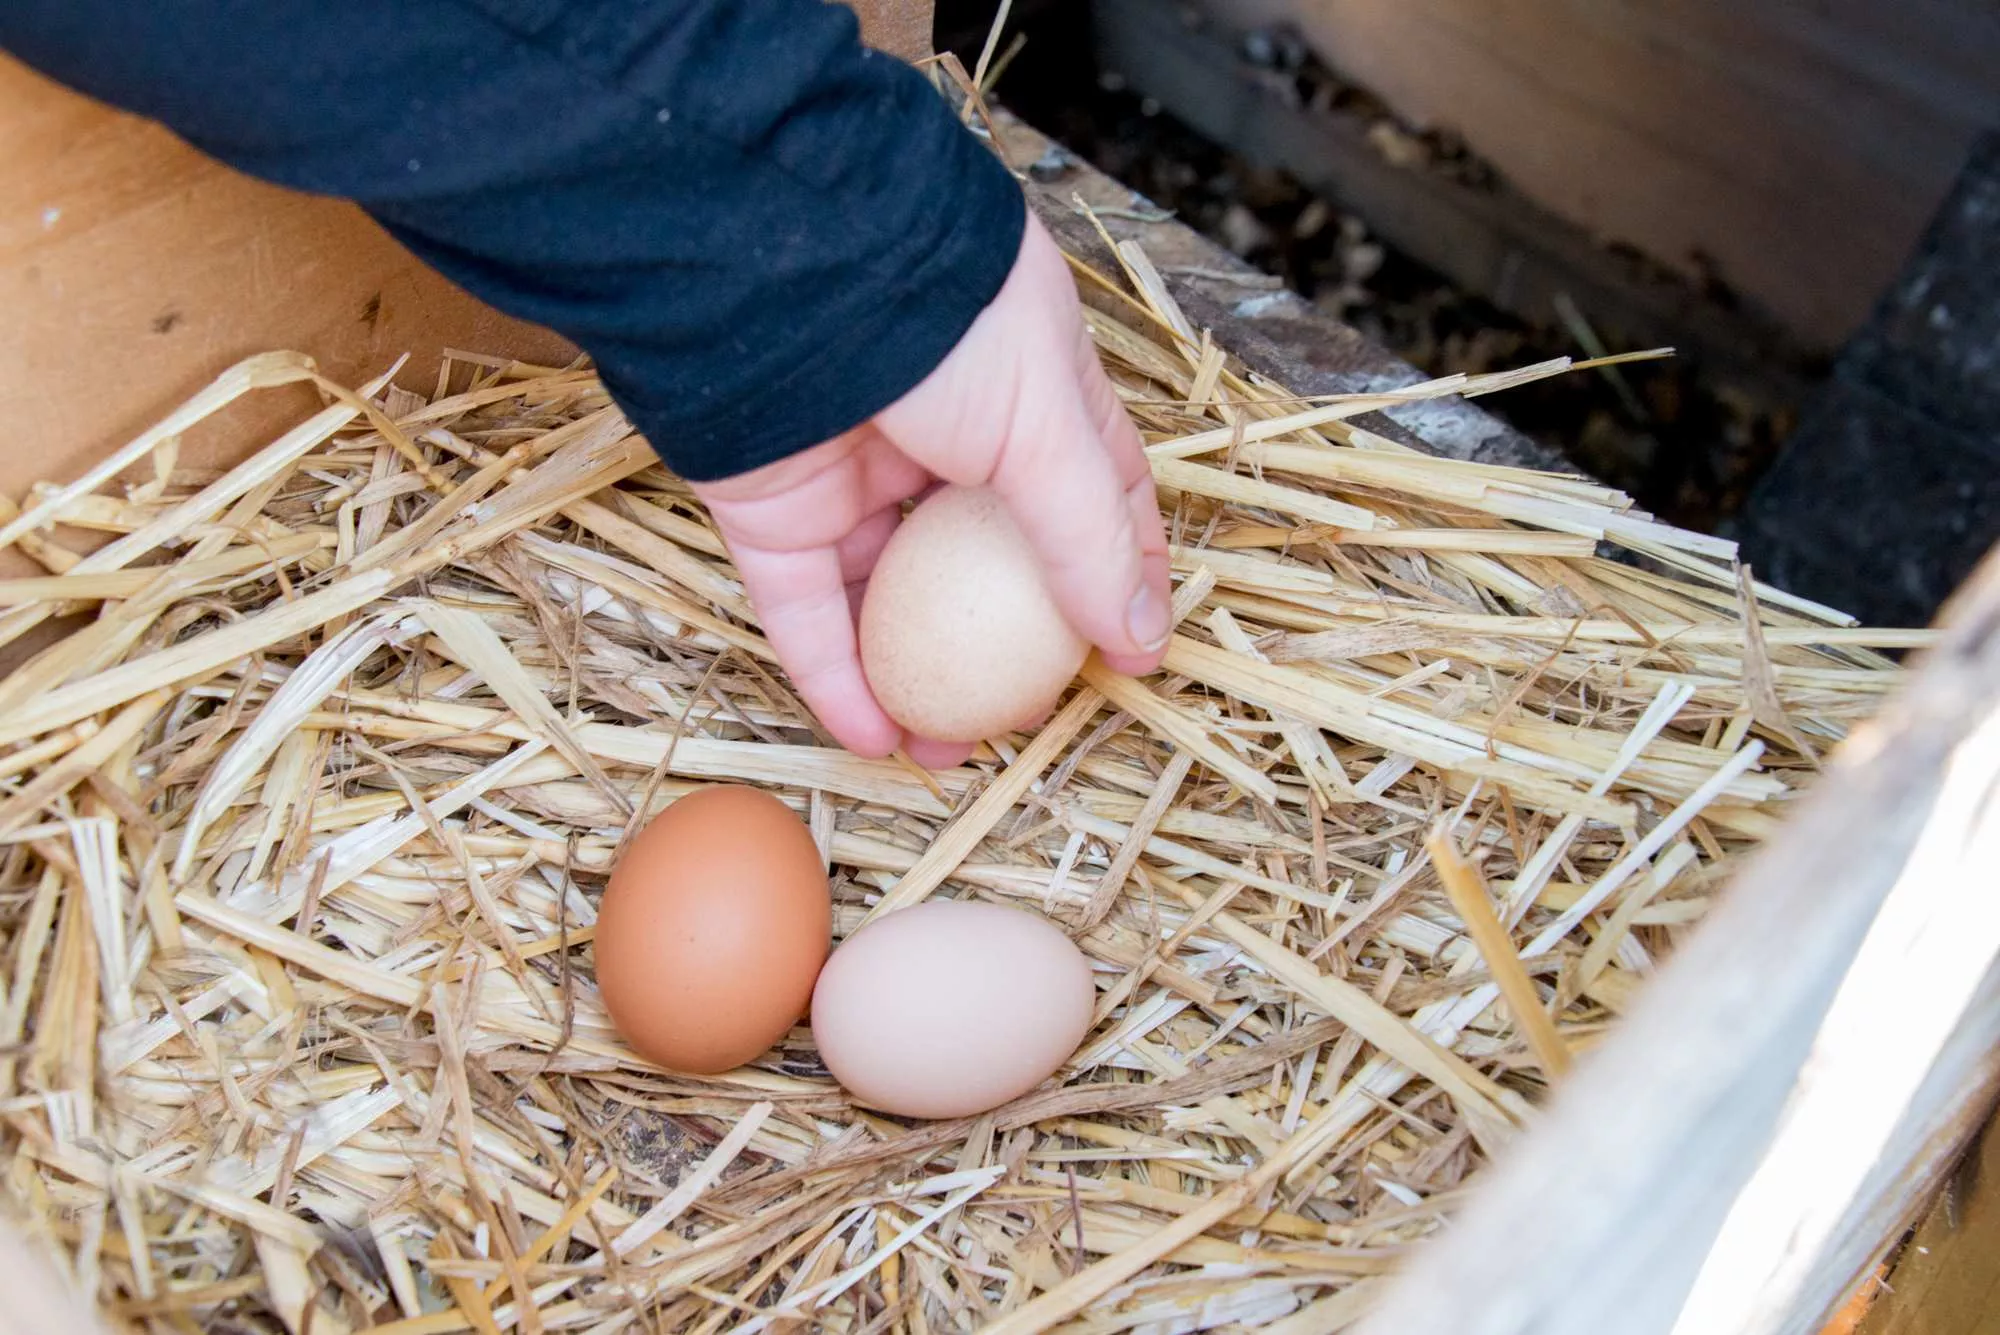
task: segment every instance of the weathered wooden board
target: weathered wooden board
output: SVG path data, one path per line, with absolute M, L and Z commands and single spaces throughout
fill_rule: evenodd
M 1834 348 L 1860 323 L 1943 197 L 1978 129 L 2000 123 L 2000 11 L 1987 0 L 1925 0 L 1889 5 L 1860 0 L 1742 4 L 1725 0 L 1203 0 L 1211 10 L 1236 26 L 1294 23 L 1329 63 L 1416 122 L 1453 127 L 1528 197 L 1602 235 L 1630 243 L 1691 273 L 1711 272 L 1779 316 L 1807 341 Z
M 1716 302 L 1682 276 L 1635 253 L 1606 248 L 1594 235 L 1502 182 L 1469 182 L 1449 173 L 1400 165 L 1382 152 L 1373 117 L 1354 110 L 1303 104 L 1291 83 L 1242 59 L 1240 36 L 1215 23 L 1197 25 L 1162 19 L 1168 0 L 1092 0 L 1095 37 L 1101 61 L 1197 130 L 1259 164 L 1281 170 L 1367 224 L 1378 239 L 1448 278 L 1454 284 L 1532 322 L 1554 327 L 1579 314 L 1612 347 L 1673 346 L 1792 399 L 1805 394 L 1803 371 L 1813 356 L 1773 320 Z
M 1159 270 L 1171 295 L 1197 328 L 1207 329 L 1250 368 L 1301 395 L 1371 392 L 1424 380 L 1416 369 L 1171 216 L 1159 215 L 1142 196 L 1102 173 L 1003 110 L 994 115 L 1004 157 L 1017 168 L 1027 168 L 1026 190 L 1031 207 L 1067 249 L 1107 275 L 1117 273 L 1120 265 L 1102 239 L 1138 244 Z M 1487 463 L 1559 471 L 1570 469 L 1556 450 L 1525 436 L 1472 401 L 1442 398 L 1356 419 L 1367 428 L 1430 453 Z

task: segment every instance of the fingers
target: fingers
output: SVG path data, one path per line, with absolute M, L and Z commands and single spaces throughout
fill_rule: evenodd
M 901 522 L 900 506 L 892 506 L 871 516 L 835 546 L 839 557 L 851 615 L 858 622 L 869 579 L 883 549 Z
M 724 481 L 697 486 L 728 546 L 769 642 L 808 706 L 838 742 L 860 755 L 885 756 L 903 743 L 902 730 L 879 708 L 861 670 L 853 618 L 854 600 L 897 523 L 899 503 L 929 483 L 929 473 L 866 427 L 779 462 Z
M 810 552 L 770 552 L 748 547 L 733 548 L 736 565 L 759 612 L 767 636 L 801 697 L 835 739 L 854 753 L 879 758 L 900 747 L 917 764 L 927 769 L 949 769 L 963 763 L 973 751 L 970 745 L 908 735 L 878 706 L 859 662 L 854 616 L 868 574 L 901 517 L 894 506 L 872 515 L 835 546 Z
M 883 550 L 901 522 L 900 504 L 891 504 L 880 509 L 861 521 L 835 543 L 844 582 L 851 586 L 865 584 Z
M 863 675 L 840 554 L 831 546 L 800 552 L 782 552 L 732 544 L 732 554 L 747 591 L 758 610 L 768 640 L 802 698 L 837 741 L 858 755 L 884 757 L 904 742 L 901 729 L 882 711 Z
M 1123 484 L 1130 487 L 1142 480 L 1151 482 L 1151 471 L 1140 434 L 1126 411 L 1100 361 L 1088 331 L 1079 323 L 1076 334 L 1074 363 L 1077 383 L 1087 413 L 1096 425 L 1103 445 Z M 1157 507 L 1152 515 L 1157 520 Z

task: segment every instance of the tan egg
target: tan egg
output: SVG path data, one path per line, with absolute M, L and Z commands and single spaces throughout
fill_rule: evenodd
M 760 1055 L 785 1035 L 804 1013 L 831 941 L 831 898 L 819 851 L 804 823 L 778 798 L 749 787 L 715 786 L 686 795 L 661 812 L 631 841 L 614 869 L 601 904 L 594 944 L 597 982 L 605 1005 L 620 1034 L 642 1056 L 668 1069 L 694 1073 L 725 1072 Z
M 835 951 L 823 970 L 813 996 L 812 1030 L 824 1063 L 859 1104 L 919 1119 L 974 1116 L 1029 1092 L 1069 1059 L 1090 1028 L 1096 998 L 1089 961 L 1053 922 L 1031 912 L 973 902 L 933 901 L 888 915 L 861 929 Z
M 1033 552 L 996 494 L 989 489 L 952 486 L 932 494 L 906 518 L 885 547 L 870 578 L 860 614 L 860 650 L 865 676 L 883 709 L 903 727 L 924 737 L 963 742 L 979 741 L 1021 727 L 1047 710 L 1077 673 L 1090 647 L 1066 622 L 1044 582 Z

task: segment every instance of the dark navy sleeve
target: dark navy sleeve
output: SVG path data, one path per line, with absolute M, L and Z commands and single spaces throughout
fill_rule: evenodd
M 592 355 L 614 396 L 672 466 L 692 480 L 716 479 L 780 458 L 864 421 L 927 376 L 1001 287 L 1020 244 L 1026 209 L 1017 183 L 912 68 L 862 47 L 851 11 L 819 0 L 7 0 L 0 4 L 0 46 L 78 90 L 162 122 L 198 148 L 244 171 L 293 188 L 354 199 L 420 257 L 493 306 L 561 331 Z

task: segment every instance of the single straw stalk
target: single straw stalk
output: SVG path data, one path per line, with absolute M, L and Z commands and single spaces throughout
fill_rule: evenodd
M 1537 990 L 1492 905 L 1484 878 L 1458 853 L 1442 830 L 1433 832 L 1425 843 L 1451 900 L 1514 1017 L 1520 1031 L 1544 1072 L 1553 1080 L 1566 1075 L 1572 1063 L 1570 1051 L 1546 1012 Z

